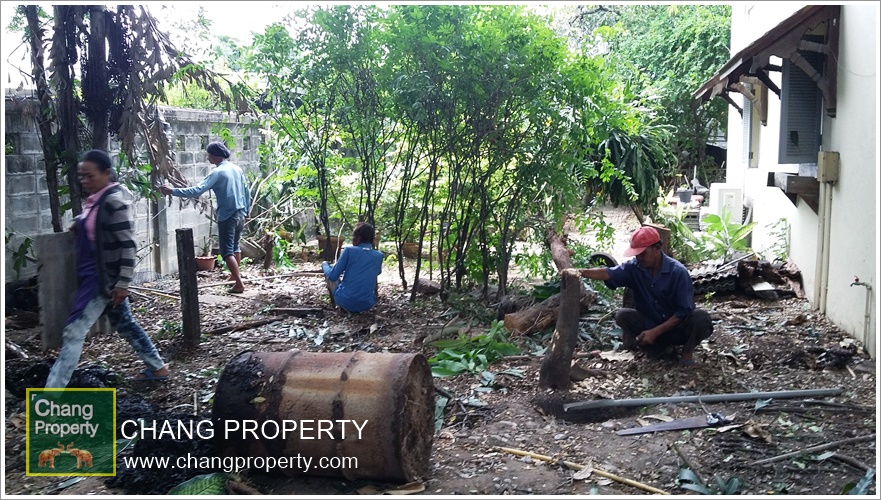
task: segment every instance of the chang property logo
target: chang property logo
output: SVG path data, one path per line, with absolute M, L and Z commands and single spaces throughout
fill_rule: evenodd
M 26 393 L 27 402 L 26 415 L 26 476 L 116 476 L 116 389 L 55 389 L 27 388 Z

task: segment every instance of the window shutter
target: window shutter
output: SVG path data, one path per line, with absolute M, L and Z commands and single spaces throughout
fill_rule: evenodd
M 752 164 L 753 152 L 752 146 L 753 144 L 753 135 L 752 118 L 754 110 L 751 102 L 744 94 L 743 99 L 743 111 L 742 115 L 743 121 L 742 164 L 749 168 Z M 752 91 L 752 85 L 748 84 L 744 84 L 746 88 Z
M 783 59 L 781 110 L 780 143 L 778 163 L 783 164 L 809 163 L 816 164 L 821 142 L 822 98 L 819 90 L 814 82 L 799 68 L 788 60 Z M 820 53 L 800 53 L 804 59 L 817 69 L 822 70 Z

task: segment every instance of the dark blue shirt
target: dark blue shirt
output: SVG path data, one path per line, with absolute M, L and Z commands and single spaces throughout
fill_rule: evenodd
M 640 266 L 635 257 L 612 268 L 607 268 L 610 278 L 604 283 L 612 289 L 623 286 L 633 290 L 636 309 L 645 316 L 645 328 L 649 329 L 661 324 L 672 316 L 683 319 L 695 309 L 693 283 L 688 271 L 681 263 L 663 253 L 660 270 L 653 277 L 651 271 Z
M 345 247 L 338 260 L 332 268 L 327 263 L 323 263 L 322 269 L 326 277 L 333 282 L 342 278 L 334 293 L 334 299 L 337 305 L 350 312 L 363 312 L 374 306 L 376 302 L 375 291 L 383 260 L 383 254 L 373 248 L 371 243 L 365 243 L 360 245 Z

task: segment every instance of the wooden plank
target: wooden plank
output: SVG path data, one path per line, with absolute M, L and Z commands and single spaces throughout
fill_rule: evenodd
M 282 314 L 289 315 L 302 318 L 311 315 L 316 316 L 320 318 L 324 318 L 324 310 L 319 308 L 275 308 L 270 311 L 278 314 Z
M 781 188 L 786 194 L 805 195 L 819 195 L 819 183 L 816 178 L 812 177 L 800 176 L 783 172 L 775 172 L 775 186 Z
M 182 331 L 184 348 L 192 349 L 198 347 L 200 339 L 200 317 L 198 297 L 197 274 L 195 258 L 195 248 L 192 228 L 175 229 L 176 239 L 180 285 L 181 306 L 182 314 Z
M 812 210 L 817 215 L 819 208 L 819 195 L 810 195 L 802 194 L 798 195 L 802 201 L 804 201 Z
M 823 102 L 828 116 L 835 117 L 837 112 L 837 82 L 839 43 L 840 25 L 840 5 L 839 8 L 833 12 L 831 20 L 827 21 L 827 33 L 826 42 L 830 49 L 831 53 L 831 57 L 826 56 L 826 61 L 825 76 L 827 80 L 829 91 L 829 100 Z

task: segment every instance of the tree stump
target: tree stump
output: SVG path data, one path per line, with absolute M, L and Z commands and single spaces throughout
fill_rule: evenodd
M 581 307 L 581 282 L 579 274 L 574 270 L 566 270 L 562 274 L 559 312 L 556 321 L 556 328 L 550 344 L 546 352 L 540 372 L 539 384 L 540 388 L 563 389 L 568 388 L 570 383 L 570 370 L 572 359 L 578 336 L 578 326 Z

